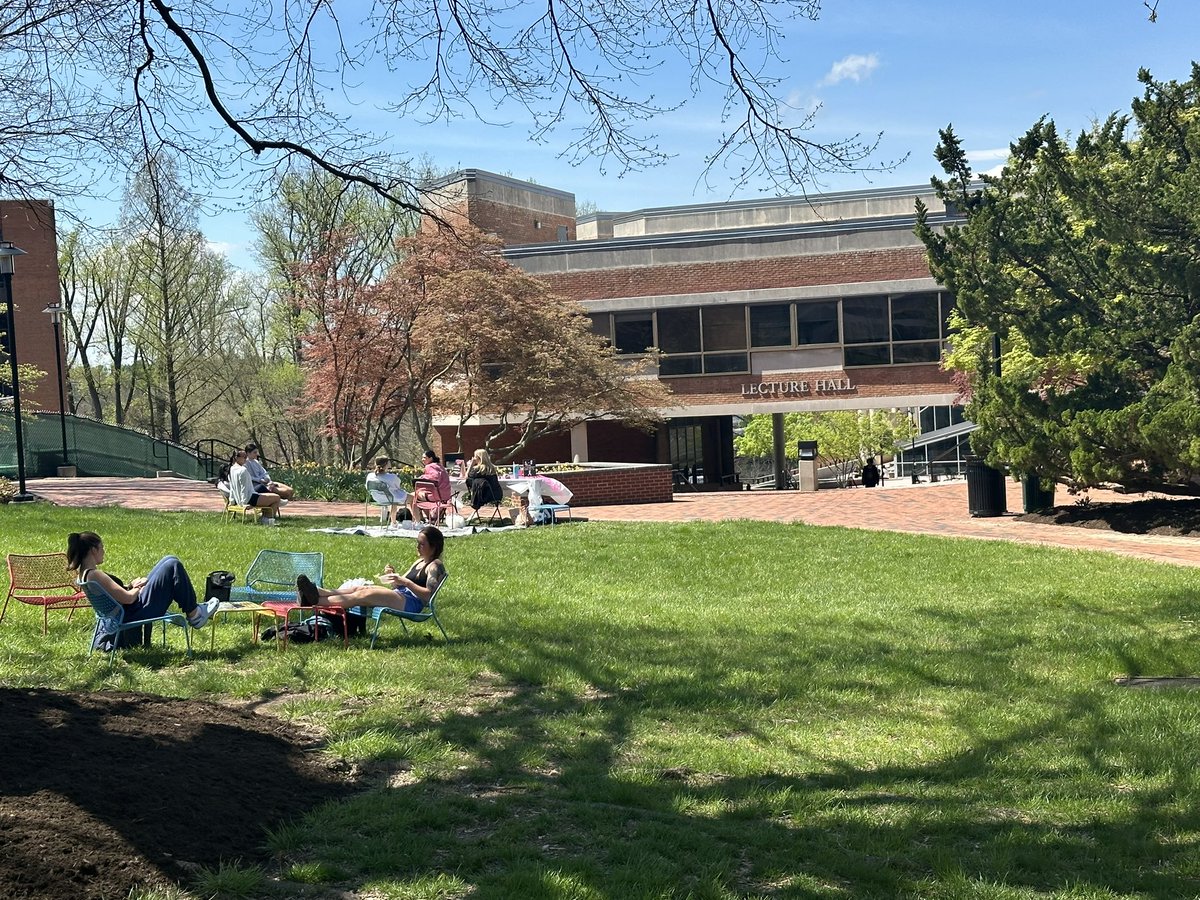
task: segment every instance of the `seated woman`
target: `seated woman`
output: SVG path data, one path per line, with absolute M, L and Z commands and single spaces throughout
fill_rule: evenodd
M 124 607 L 124 621 L 128 623 L 159 618 L 165 615 L 172 601 L 177 605 L 194 628 L 202 628 L 216 611 L 220 601 L 215 598 L 198 604 L 192 582 L 181 562 L 174 556 L 164 556 L 146 577 L 133 579 L 127 588 L 115 577 L 98 568 L 105 560 L 104 544 L 95 532 L 69 533 L 67 541 L 68 570 L 78 573 L 78 584 L 90 581 L 97 583 L 116 601 Z M 96 634 L 96 645 L 115 639 L 110 635 Z
M 394 501 L 388 505 L 390 525 L 397 525 L 399 512 L 404 506 L 408 495 L 397 475 L 390 471 L 390 459 L 385 456 L 379 456 L 375 461 L 374 470 L 366 476 L 366 486 L 369 492 L 374 484 L 377 491 L 381 486 Z
M 282 498 L 277 494 L 255 490 L 251 475 L 246 466 L 246 451 L 237 449 L 231 457 L 228 469 L 223 466 L 218 481 L 225 481 L 229 487 L 229 501 L 240 506 L 256 507 L 262 509 L 262 520 L 264 525 L 274 525 Z
M 470 505 L 475 512 L 475 517 L 479 517 L 479 510 L 486 506 L 500 503 L 503 499 L 503 491 L 499 483 L 498 472 L 486 449 L 477 449 L 473 455 L 465 476 L 465 485 L 470 498 Z
M 432 482 L 436 485 L 435 489 L 419 487 L 412 492 L 409 507 L 414 523 L 424 521 L 423 512 L 417 504 L 438 501 L 445 503 L 451 499 L 452 494 L 449 476 L 436 453 L 428 449 L 423 455 L 424 470 L 418 479 Z
M 297 577 L 297 592 L 300 604 L 305 606 L 324 605 L 346 608 L 356 606 L 402 608 L 408 612 L 421 612 L 448 573 L 441 559 L 444 548 L 444 536 L 438 528 L 428 525 L 421 529 L 417 538 L 418 558 L 405 575 L 398 575 L 390 563 L 379 577 L 386 585 L 365 585 L 334 590 L 317 587 L 307 576 L 302 575 Z

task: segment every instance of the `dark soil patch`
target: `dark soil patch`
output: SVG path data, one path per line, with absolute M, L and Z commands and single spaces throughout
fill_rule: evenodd
M 1200 535 L 1200 500 L 1184 499 L 1155 498 L 1128 502 L 1108 502 L 1059 506 L 1040 513 L 1028 513 L 1015 516 L 1020 521 L 1042 524 L 1066 525 L 1135 534 L 1166 535 Z
M 45 690 L 0 689 L 0 895 L 15 900 L 109 900 L 127 897 L 134 886 L 186 881 L 200 866 L 215 867 L 222 860 L 263 861 L 265 830 L 347 791 L 347 778 L 318 753 L 315 738 L 278 719 L 207 702 L 131 694 L 64 693 Z

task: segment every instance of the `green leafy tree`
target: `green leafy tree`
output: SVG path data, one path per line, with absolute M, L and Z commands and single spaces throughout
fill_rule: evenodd
M 904 412 L 885 410 L 844 410 L 818 413 L 784 413 L 785 457 L 792 461 L 798 457 L 798 441 L 817 441 L 820 465 L 834 470 L 839 480 L 844 484 L 868 457 L 891 455 L 898 443 L 912 438 L 915 427 L 910 417 Z M 771 415 L 754 415 L 747 418 L 742 434 L 735 438 L 735 450 L 741 457 L 765 457 L 773 454 L 773 424 Z
M 937 230 L 921 206 L 917 232 L 928 249 L 932 272 L 957 296 L 953 346 L 946 359 L 967 402 L 967 415 L 979 425 L 971 444 L 993 464 L 1007 463 L 1019 472 L 1067 478 L 1081 487 L 1112 482 L 1139 489 L 1173 487 L 1200 493 L 1200 203 L 1200 66 L 1194 65 L 1189 81 L 1160 83 L 1141 70 L 1144 95 L 1132 103 L 1132 116 L 1115 114 L 1083 133 L 1071 148 L 1050 120 L 1040 120 L 1014 146 L 1002 175 L 975 179 L 954 130 L 943 130 L 936 154 L 949 178 L 932 180 L 939 196 L 967 216 L 964 224 Z M 999 359 L 991 336 L 999 337 Z

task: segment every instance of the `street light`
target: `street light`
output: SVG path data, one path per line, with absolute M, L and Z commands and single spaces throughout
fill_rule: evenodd
M 3 282 L 3 295 L 7 305 L 7 345 L 12 381 L 12 392 L 18 476 L 18 493 L 11 498 L 11 502 L 25 502 L 35 499 L 26 490 L 23 434 L 21 416 L 19 375 L 16 354 L 15 311 L 11 284 L 15 257 L 26 253 L 7 241 L 0 241 L 0 278 Z
M 59 412 L 62 446 L 62 466 L 68 466 L 67 437 L 65 418 L 66 399 L 61 348 L 61 329 L 62 307 L 61 303 L 55 303 L 44 308 L 42 312 L 50 315 L 54 331 L 55 352 L 60 404 Z

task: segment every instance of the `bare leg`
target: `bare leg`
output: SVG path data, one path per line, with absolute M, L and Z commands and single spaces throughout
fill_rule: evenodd
M 334 606 L 346 608 L 356 606 L 396 606 L 403 600 L 395 590 L 381 585 L 368 585 L 347 589 L 345 591 L 317 588 L 320 605 Z

